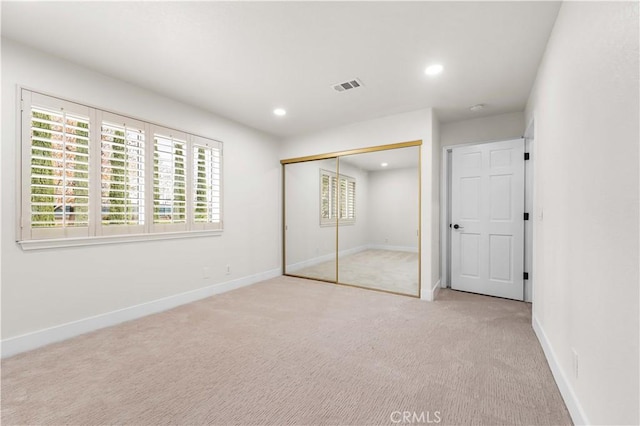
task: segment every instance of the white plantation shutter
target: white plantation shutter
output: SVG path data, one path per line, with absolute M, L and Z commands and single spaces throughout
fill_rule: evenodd
M 356 184 L 355 180 L 347 180 L 346 207 L 346 215 L 344 219 L 355 220 L 356 188 Z
M 330 225 L 335 224 L 337 215 L 336 191 L 337 187 L 337 179 L 334 172 L 321 169 L 320 174 L 320 225 Z
M 151 234 L 175 233 L 170 238 L 185 236 L 190 232 L 219 231 L 223 229 L 222 142 L 151 124 L 122 115 L 108 112 L 21 88 L 20 115 L 21 119 L 20 216 L 17 225 L 20 244 L 25 249 L 91 244 L 118 240 L 137 241 Z M 163 234 L 148 239 L 166 238 Z M 92 237 L 102 237 L 91 242 Z
M 344 175 L 340 175 L 339 197 L 340 213 L 339 220 L 344 223 L 355 221 L 355 179 Z
M 154 229 L 161 232 L 180 230 L 186 230 L 187 216 L 187 134 L 167 129 L 155 128 L 154 132 L 153 181 L 153 219 Z
M 144 123 L 117 115 L 104 113 L 102 119 L 101 130 L 101 230 L 103 235 L 143 232 L 145 220 L 145 140 Z
M 320 204 L 320 212 L 321 224 L 331 218 L 331 198 L 330 194 L 331 188 L 331 176 L 323 172 L 321 169 L 321 173 Z
M 27 217 L 23 217 L 23 237 L 38 239 L 88 236 L 90 217 L 89 207 L 90 161 L 90 128 L 89 109 L 83 106 L 34 94 L 25 99 L 24 113 L 28 114 L 28 120 L 23 121 L 23 132 L 29 136 L 28 149 L 23 152 L 28 166 L 23 168 L 23 184 L 28 186 L 28 197 L 23 204 L 23 212 L 28 212 Z
M 347 217 L 347 182 L 345 178 L 340 178 L 339 192 L 339 196 L 340 214 L 338 218 L 343 219 Z
M 192 195 L 193 205 L 194 229 L 221 229 L 222 225 L 221 204 L 221 143 L 194 137 L 193 148 L 192 175 Z
M 351 223 L 355 222 L 355 196 L 356 192 L 355 179 L 341 174 L 339 180 L 334 172 L 320 169 L 320 224 L 325 226 L 334 225 L 337 217 L 340 223 Z
M 330 194 L 331 215 L 330 217 L 333 222 L 338 216 L 338 182 L 337 178 L 334 173 L 331 177 Z

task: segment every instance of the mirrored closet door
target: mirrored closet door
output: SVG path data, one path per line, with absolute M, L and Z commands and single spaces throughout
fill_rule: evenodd
M 354 195 L 349 186 L 347 191 L 340 187 L 340 200 L 351 209 L 356 208 L 353 222 L 339 227 L 339 257 L 338 282 L 402 294 L 418 295 L 419 201 L 418 191 L 419 185 L 419 147 L 404 148 L 364 153 L 340 157 L 340 174 L 342 181 L 355 183 L 357 188 Z
M 284 169 L 284 189 L 286 200 L 284 207 L 285 217 L 285 253 L 285 274 L 333 282 L 337 282 L 337 261 L 336 254 L 337 236 L 336 227 L 337 219 L 334 211 L 337 206 L 330 202 L 335 200 L 337 168 L 337 158 L 287 164 Z M 324 176 L 329 176 L 328 181 L 323 183 Z
M 420 236 L 420 141 L 287 160 L 283 160 L 284 196 L 284 274 L 288 275 L 417 297 L 420 295 L 420 267 L 419 258 Z

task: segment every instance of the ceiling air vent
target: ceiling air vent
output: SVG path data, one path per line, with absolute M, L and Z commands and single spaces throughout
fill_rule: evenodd
M 353 89 L 363 86 L 362 82 L 357 78 L 341 83 L 333 84 L 332 86 L 334 90 L 338 92 L 342 92 Z

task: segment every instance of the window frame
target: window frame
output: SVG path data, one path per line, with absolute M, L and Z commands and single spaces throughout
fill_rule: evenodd
M 320 227 L 336 226 L 336 222 L 339 226 L 346 225 L 355 225 L 356 221 L 356 191 L 357 187 L 355 178 L 347 175 L 320 168 L 319 191 L 319 209 Z M 353 199 L 353 218 L 341 218 L 340 213 L 341 204 L 340 187 L 341 181 L 345 181 L 347 186 L 345 192 L 349 198 L 349 185 L 354 184 Z M 329 210 L 330 218 L 323 218 L 322 214 L 323 194 L 323 180 L 324 176 L 329 176 Z M 349 200 L 345 200 L 345 209 L 348 213 L 349 209 L 348 206 Z M 333 179 L 335 179 L 335 188 L 331 188 Z M 333 212 L 336 217 L 331 217 Z M 335 204 L 335 213 L 333 206 Z
M 60 97 L 22 86 L 17 86 L 17 121 L 18 136 L 16 199 L 16 242 L 25 250 L 78 246 L 221 235 L 224 229 L 224 145 L 221 141 L 160 125 L 119 112 L 115 112 Z M 31 192 L 32 106 L 41 106 L 55 110 L 61 107 L 74 113 L 80 112 L 89 118 L 89 211 L 88 227 L 71 227 L 31 228 Z M 144 132 L 144 225 L 102 225 L 102 131 L 103 121 L 112 122 L 117 119 Z M 185 136 L 185 195 L 186 199 L 185 222 L 182 226 L 156 226 L 153 219 L 153 190 L 154 168 L 153 157 L 155 146 L 154 134 L 157 130 Z M 219 222 L 195 222 L 192 192 L 192 177 L 194 173 L 192 161 L 194 145 L 206 145 L 219 149 Z M 212 174 L 211 180 L 217 176 Z

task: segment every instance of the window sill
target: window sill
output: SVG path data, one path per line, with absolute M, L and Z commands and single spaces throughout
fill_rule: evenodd
M 59 248 L 87 246 L 136 242 L 142 242 L 160 240 L 181 239 L 214 236 L 219 236 L 224 231 L 216 229 L 217 230 L 206 230 L 192 231 L 172 232 L 145 234 L 119 235 L 92 237 L 30 240 L 16 241 L 24 251 L 39 250 Z
M 338 226 L 349 226 L 354 225 L 357 223 L 354 221 L 342 221 L 338 223 Z M 320 226 L 323 227 L 335 227 L 336 223 L 337 222 L 331 222 L 329 223 L 321 223 Z

